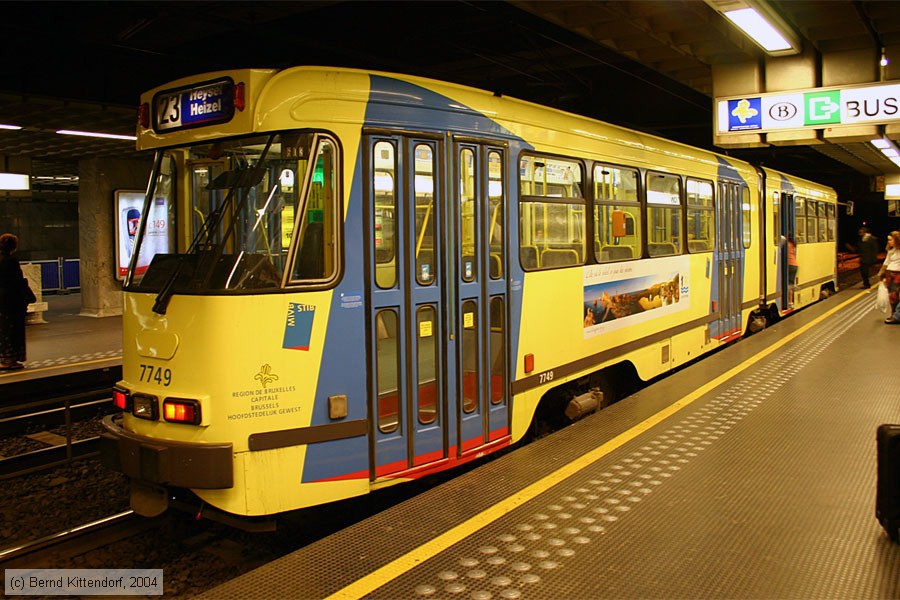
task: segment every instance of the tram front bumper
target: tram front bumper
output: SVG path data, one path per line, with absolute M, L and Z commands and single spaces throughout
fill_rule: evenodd
M 106 416 L 102 422 L 105 431 L 100 437 L 101 462 L 110 469 L 121 472 L 135 480 L 166 486 L 199 489 L 224 489 L 233 487 L 233 448 L 231 443 L 211 444 L 164 440 L 138 435 L 124 430 L 116 420 L 116 416 Z

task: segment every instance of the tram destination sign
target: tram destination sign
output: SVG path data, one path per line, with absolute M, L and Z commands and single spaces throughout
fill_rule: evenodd
M 839 88 L 816 88 L 789 92 L 718 98 L 716 100 L 716 135 L 726 135 L 730 133 L 764 133 L 768 131 L 791 129 L 811 129 L 860 124 L 881 124 L 900 121 L 900 83 L 885 84 Z
M 230 77 L 187 88 L 161 91 L 154 96 L 154 127 L 157 131 L 166 132 L 230 121 L 235 113 L 233 94 L 234 85 Z

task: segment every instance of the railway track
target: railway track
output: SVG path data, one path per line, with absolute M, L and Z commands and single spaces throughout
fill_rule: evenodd
M 57 532 L 39 539 L 0 550 L 0 569 L 17 568 L 42 564 L 58 556 L 71 557 L 93 551 L 126 538 L 134 536 L 159 526 L 159 519 L 147 519 L 136 516 L 131 509 L 123 512 Z

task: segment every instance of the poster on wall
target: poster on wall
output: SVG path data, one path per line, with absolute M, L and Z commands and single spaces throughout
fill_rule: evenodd
M 137 235 L 142 216 L 145 192 L 136 190 L 116 190 L 115 198 L 116 278 L 123 281 L 133 255 Z M 142 252 L 136 267 L 136 274 L 140 275 L 145 272 L 154 255 L 158 253 L 167 253 L 171 251 L 170 234 L 173 230 L 170 221 L 168 203 L 166 197 L 157 197 L 150 205 Z

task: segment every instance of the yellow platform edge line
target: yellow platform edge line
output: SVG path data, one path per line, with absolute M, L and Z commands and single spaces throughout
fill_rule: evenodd
M 361 598 L 483 528 L 502 517 L 526 502 L 533 499 L 583 469 L 675 414 L 723 383 L 742 372 L 862 296 L 867 291 L 862 291 L 776 342 L 631 428 L 591 451 L 449 530 L 327 597 L 328 600 L 344 600 Z

